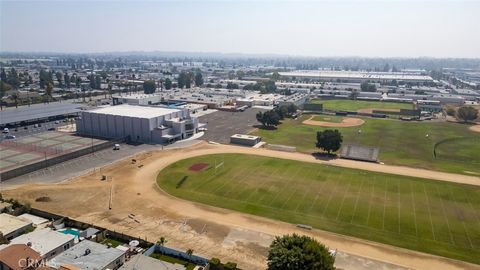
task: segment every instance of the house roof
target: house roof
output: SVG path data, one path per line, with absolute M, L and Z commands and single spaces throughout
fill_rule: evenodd
M 11 244 L 24 244 L 31 243 L 31 247 L 35 250 L 40 253 L 41 257 L 46 255 L 53 250 L 73 240 L 76 237 L 70 234 L 66 234 L 55 231 L 48 228 L 43 229 L 37 229 L 32 232 L 18 236 L 11 241 Z
M 28 264 L 27 259 L 33 263 L 36 264 L 40 262 L 42 258 L 41 258 L 40 254 L 31 248 L 24 244 L 14 244 L 0 250 L 0 262 L 6 265 L 13 270 L 20 270 L 27 269 Z
M 94 242 L 88 240 L 84 240 L 67 250 L 63 252 L 47 262 L 47 265 L 58 269 L 62 266 L 69 266 L 78 267 L 85 270 L 96 269 L 103 269 L 110 264 L 125 254 L 125 252 L 115 248 L 110 248 L 104 245 Z
M 18 230 L 28 226 L 32 224 L 31 222 L 22 218 L 14 216 L 5 213 L 1 213 L 3 214 L 0 214 L 0 232 L 2 232 L 4 236 L 6 236 Z

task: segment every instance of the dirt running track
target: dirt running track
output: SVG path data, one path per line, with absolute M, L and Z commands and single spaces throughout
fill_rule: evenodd
M 166 236 L 169 246 L 185 250 L 189 248 L 193 249 L 195 254 L 207 257 L 218 257 L 225 261 L 235 261 L 244 269 L 264 269 L 269 236 L 296 232 L 313 236 L 330 247 L 340 251 L 391 263 L 414 269 L 441 270 L 454 269 L 480 269 L 480 266 L 421 253 L 318 230 L 308 231 L 299 229 L 291 224 L 195 203 L 175 198 L 163 192 L 156 184 L 156 176 L 161 169 L 178 160 L 199 155 L 219 153 L 244 153 L 322 163 L 378 171 L 432 178 L 439 180 L 475 184 L 480 184 L 480 178 L 399 167 L 343 160 L 324 161 L 316 160 L 312 156 L 298 153 L 287 153 L 269 150 L 201 143 L 190 148 L 155 152 L 138 155 L 136 164 L 131 164 L 130 160 L 121 161 L 103 168 L 99 171 L 82 176 L 72 181 L 55 185 L 36 185 L 24 186 L 3 192 L 5 197 L 11 197 L 30 202 L 32 206 L 125 233 L 155 241 L 161 236 Z M 109 195 L 111 186 L 114 194 L 112 210 L 108 210 Z M 35 198 L 46 196 L 51 198 L 52 202 L 35 202 Z M 102 175 L 108 175 L 108 181 L 99 181 Z M 128 214 L 134 214 L 138 223 L 129 218 Z M 243 239 L 238 237 L 239 231 L 247 235 Z

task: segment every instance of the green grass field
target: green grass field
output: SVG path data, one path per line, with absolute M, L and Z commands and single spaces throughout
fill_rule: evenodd
M 356 111 L 362 109 L 376 108 L 377 109 L 413 109 L 413 104 L 403 103 L 384 102 L 376 101 L 349 100 L 345 99 L 346 100 L 321 100 L 317 99 L 310 102 L 319 104 L 317 103 L 323 104 L 323 108 L 327 110 L 342 111 Z
M 380 148 L 380 161 L 390 164 L 409 166 L 465 174 L 476 173 L 480 174 L 480 142 L 479 144 L 480 134 L 469 130 L 467 125 L 443 122 L 406 122 L 398 120 L 388 119 L 361 118 L 365 120 L 365 124 L 359 127 L 337 128 L 343 135 L 344 143 L 353 143 L 371 146 L 376 146 Z M 303 120 L 309 119 L 311 115 L 305 115 L 296 120 L 287 119 L 275 130 L 266 130 L 260 129 L 253 133 L 261 137 L 264 141 L 274 144 L 296 146 L 298 151 L 310 153 L 320 151 L 315 148 L 316 132 L 327 128 L 302 124 Z M 458 139 L 438 147 L 437 151 L 441 154 L 434 158 L 433 152 L 435 143 L 452 138 Z M 460 138 L 477 138 L 466 141 Z M 361 135 L 357 132 L 361 129 Z
M 342 122 L 343 117 L 339 116 L 321 115 L 314 115 L 312 119 L 312 120 L 317 121 L 331 122 L 338 123 Z
M 316 228 L 424 252 L 480 264 L 480 187 L 408 177 L 370 172 L 324 165 L 249 155 L 228 154 L 195 157 L 177 162 L 164 169 L 158 176 L 157 181 L 161 188 L 173 195 L 184 199 L 297 224 L 307 224 Z M 198 163 L 208 163 L 212 166 L 224 160 L 224 165 L 215 172 L 214 167 L 198 172 L 188 170 L 191 165 Z M 181 186 L 177 188 L 177 183 L 186 176 Z

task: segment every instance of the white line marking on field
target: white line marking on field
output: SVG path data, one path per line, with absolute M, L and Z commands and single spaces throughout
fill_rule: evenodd
M 436 242 L 436 240 L 433 224 L 431 213 L 429 201 L 425 186 L 423 183 L 422 183 L 424 191 L 425 196 L 427 201 L 427 206 L 429 214 L 430 221 L 432 232 L 433 238 Z
M 335 220 L 338 221 L 338 219 L 340 215 L 343 205 L 349 189 L 351 185 L 351 181 L 349 181 L 348 187 L 346 189 L 343 195 L 341 203 Z
M 468 231 L 463 220 L 461 220 L 465 233 L 466 236 L 472 249 L 475 248 L 472 243 L 471 238 L 469 236 Z M 456 205 L 461 208 L 461 206 L 455 198 L 453 192 L 452 194 L 452 190 L 451 185 L 448 185 L 449 189 L 450 196 L 453 200 Z
M 411 184 L 411 182 L 409 182 L 410 191 L 411 195 L 413 209 L 414 219 L 415 231 L 417 238 L 418 236 L 418 232 L 417 225 L 416 214 L 415 201 L 414 194 Z
M 290 185 L 288 184 L 294 181 L 291 179 L 295 179 L 295 178 L 298 174 L 299 171 L 301 171 L 301 166 L 299 166 L 299 167 L 295 173 L 295 175 L 289 179 L 291 180 L 289 182 L 287 178 L 287 180 L 284 185 L 281 189 L 267 205 L 270 206 L 271 206 L 271 205 L 275 200 L 276 202 L 276 200 L 280 193 L 281 194 L 286 187 Z
M 355 204 L 354 209 L 351 220 L 350 219 L 350 223 L 352 223 L 355 216 L 358 203 L 360 196 L 361 191 L 364 183 L 365 181 L 365 179 L 363 179 L 361 185 L 357 194 L 357 196 Z
M 367 217 L 367 226 L 369 225 L 369 221 L 371 210 L 372 203 L 374 195 L 376 181 L 376 177 L 374 177 L 373 185 L 372 186 L 372 190 L 370 195 L 369 206 Z
M 456 246 L 451 230 L 449 222 L 444 205 L 443 198 L 440 196 L 439 196 L 442 207 L 443 216 L 446 222 L 450 238 L 451 241 L 454 246 Z M 439 192 L 438 186 L 434 186 L 436 187 L 436 191 L 437 195 L 440 195 Z
M 385 215 L 386 211 L 387 197 L 388 181 L 386 177 L 385 179 L 385 188 L 384 201 L 383 218 L 382 226 L 382 230 L 385 230 Z

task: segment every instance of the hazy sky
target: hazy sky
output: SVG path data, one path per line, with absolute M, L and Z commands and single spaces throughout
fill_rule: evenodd
M 438 57 L 480 57 L 480 1 L 402 1 L 398 0 L 370 1 L 353 0 L 347 1 L 212 1 L 79 1 L 8 1 L 0 0 L 0 51 L 85 52 L 137 51 L 169 51 L 247 53 L 268 53 L 316 56 L 362 56 L 405 57 L 429 56 Z

